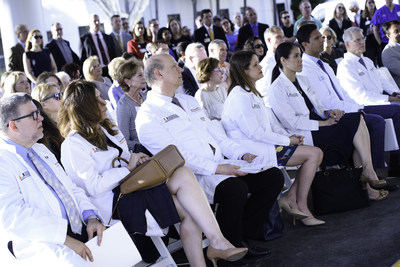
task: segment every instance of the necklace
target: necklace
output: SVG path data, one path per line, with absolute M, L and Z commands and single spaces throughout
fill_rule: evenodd
M 131 99 L 137 106 L 141 106 L 142 102 L 143 104 L 143 99 L 139 93 L 138 96 L 138 100 L 137 100 L 132 97 L 127 93 L 124 94 Z

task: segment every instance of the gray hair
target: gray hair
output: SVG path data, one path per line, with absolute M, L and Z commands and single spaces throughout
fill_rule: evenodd
M 216 39 L 212 41 L 211 41 L 208 47 L 208 51 L 210 55 L 211 51 L 211 49 L 216 49 L 220 46 L 218 45 L 224 44 L 226 43 L 222 40 L 220 39 Z M 185 54 L 186 56 L 186 53 Z
M 6 134 L 8 129 L 8 123 L 12 120 L 20 116 L 19 111 L 19 107 L 24 104 L 29 102 L 33 100 L 32 99 L 31 96 L 25 93 L 15 93 L 8 96 L 3 97 L 0 101 L 0 132 Z
M 157 54 L 152 56 L 147 60 L 146 65 L 144 71 L 145 79 L 147 83 L 149 86 L 153 86 L 153 85 L 156 80 L 156 76 L 155 78 L 154 72 L 156 69 L 161 70 L 165 69 L 164 68 L 164 65 L 160 57 L 167 55 L 165 54 Z
M 272 37 L 270 36 L 274 33 L 277 33 L 279 29 L 280 30 L 282 30 L 283 31 L 281 27 L 277 26 L 273 25 L 275 26 L 272 26 L 268 28 L 264 31 L 264 38 L 265 40 L 270 37 Z
M 359 8 L 359 5 L 357 1 L 351 1 L 349 4 L 349 8 L 352 8 L 350 7 L 354 6 L 358 8 Z
M 202 44 L 198 42 L 194 43 L 192 43 L 188 45 L 185 51 L 185 60 L 189 60 L 189 57 L 193 55 L 196 50 L 197 49 L 204 48 L 203 44 Z
M 22 32 L 22 28 L 23 28 L 25 27 L 26 29 L 26 25 L 24 24 L 19 24 L 17 25 L 16 25 L 14 30 L 16 35 L 18 36 L 18 34 Z
M 343 38 L 344 42 L 351 42 L 353 39 L 353 34 L 357 32 L 361 33 L 362 34 L 363 34 L 363 30 L 361 28 L 355 27 L 351 27 L 347 29 L 346 29 L 344 33 L 343 34 Z

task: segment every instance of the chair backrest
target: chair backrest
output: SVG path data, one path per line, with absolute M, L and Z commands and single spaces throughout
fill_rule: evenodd
M 390 117 L 389 119 L 385 119 L 386 124 L 385 125 L 385 131 L 384 146 L 384 150 L 387 151 L 391 151 L 398 150 L 399 148 L 399 144 L 398 144 L 396 135 L 393 123 L 393 121 Z

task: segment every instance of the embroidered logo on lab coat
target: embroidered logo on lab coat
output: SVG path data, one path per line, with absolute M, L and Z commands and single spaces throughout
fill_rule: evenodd
M 178 118 L 180 117 L 176 114 L 173 114 L 169 116 L 163 118 L 164 123 L 166 123 L 174 119 Z
M 365 73 L 360 69 L 358 69 L 358 75 L 361 76 L 365 75 Z
M 298 97 L 298 93 L 287 93 L 287 96 L 290 97 Z
M 21 181 L 31 176 L 29 172 L 30 171 L 27 171 L 23 173 L 19 176 L 19 178 Z
M 191 112 L 196 112 L 201 110 L 200 107 L 197 107 L 193 109 L 190 109 Z
M 122 137 L 119 141 L 120 144 L 122 144 L 126 141 L 125 137 Z
M 256 103 L 253 104 L 253 109 L 261 109 L 260 105 Z
M 96 147 L 92 147 L 93 152 L 98 152 L 100 150 Z

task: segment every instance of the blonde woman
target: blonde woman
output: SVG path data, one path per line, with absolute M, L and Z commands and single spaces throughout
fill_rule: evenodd
M 337 46 L 340 47 L 344 47 L 344 43 L 342 38 L 344 31 L 348 28 L 352 27 L 352 23 L 348 17 L 346 10 L 343 4 L 344 3 L 338 3 L 335 8 L 333 15 L 333 17 L 329 22 L 329 27 L 333 29 L 335 31 L 337 38 Z
M 337 70 L 337 66 L 341 59 L 343 59 L 344 53 L 343 49 L 336 47 L 335 46 L 337 39 L 336 33 L 328 26 L 324 26 L 319 30 L 322 35 L 322 37 L 324 41 L 324 50 L 320 55 L 320 59 L 325 62 L 329 64 L 332 69 L 333 69 L 335 74 L 336 74 Z
M 57 69 L 54 59 L 49 49 L 43 47 L 43 36 L 39 30 L 35 29 L 29 32 L 26 42 L 25 47 L 25 51 L 26 51 L 23 55 L 23 59 L 24 71 L 31 82 L 36 83 L 36 79 L 42 72 L 46 71 L 56 73 Z
M 59 111 L 63 94 L 56 83 L 43 83 L 36 86 L 35 87 L 32 93 L 32 98 L 38 101 L 41 105 L 43 110 L 49 118 L 50 118 L 55 122 L 57 122 L 58 111 Z
M 97 56 L 91 56 L 84 61 L 82 69 L 84 74 L 85 80 L 89 81 L 94 82 L 101 93 L 101 97 L 105 100 L 109 100 L 108 92 L 112 84 L 111 80 L 109 78 L 105 77 L 102 76 L 102 70 L 99 59 Z
M 4 81 L 3 90 L 4 96 L 14 93 L 19 92 L 28 93 L 26 94 L 31 94 L 31 91 L 29 82 L 27 78 L 23 72 L 15 71 L 10 73 Z

